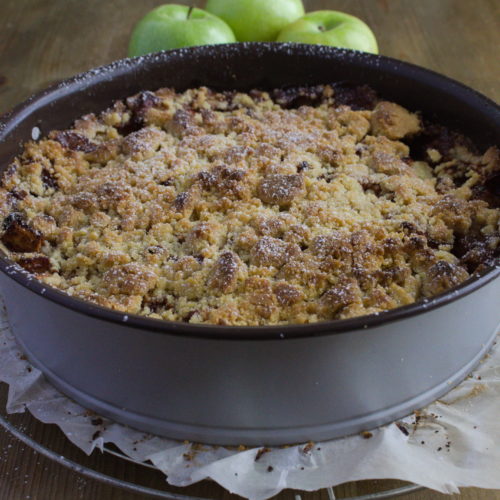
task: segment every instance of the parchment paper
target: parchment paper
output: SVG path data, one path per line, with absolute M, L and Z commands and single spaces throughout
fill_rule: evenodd
M 232 449 L 180 442 L 146 434 L 112 422 L 87 411 L 53 388 L 38 370 L 32 367 L 22 355 L 10 330 L 2 302 L 0 306 L 0 380 L 9 384 L 7 411 L 11 413 L 23 412 L 27 409 L 41 422 L 57 424 L 73 443 L 89 455 L 95 448 L 102 449 L 105 442 L 113 443 L 131 458 L 142 461 L 149 460 L 166 475 L 169 483 L 178 486 L 188 485 L 209 477 L 230 491 L 248 499 L 262 500 L 275 495 L 286 488 L 310 491 L 355 480 L 392 478 L 410 481 L 442 492 L 455 493 L 461 485 L 500 489 L 500 349 L 497 344 L 472 375 L 445 397 L 414 415 L 364 434 L 320 443 L 307 443 L 286 448 L 271 448 Z

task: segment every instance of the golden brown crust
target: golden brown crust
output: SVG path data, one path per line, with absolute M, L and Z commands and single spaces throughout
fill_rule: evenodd
M 391 139 L 401 139 L 408 135 L 416 134 L 420 129 L 420 123 L 419 119 L 415 114 L 411 113 L 404 108 L 395 103 L 385 101 L 381 101 L 376 106 L 371 116 L 372 132 L 376 135 L 382 135 Z
M 500 173 L 499 150 L 494 147 L 479 156 L 461 138 L 441 127 L 427 126 L 414 114 L 394 103 L 380 100 L 366 87 L 318 86 L 273 91 L 215 92 L 204 87 L 176 94 L 171 88 L 137 94 L 99 114 L 81 117 L 70 130 L 50 132 L 48 139 L 26 144 L 23 153 L 4 172 L 0 189 L 1 242 L 11 258 L 46 283 L 81 298 L 122 311 L 170 320 L 233 325 L 304 323 L 357 316 L 400 306 L 443 292 L 467 279 L 474 271 L 498 262 L 499 236 L 498 181 Z

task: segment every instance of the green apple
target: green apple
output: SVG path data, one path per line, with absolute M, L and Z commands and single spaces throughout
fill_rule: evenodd
M 189 46 L 227 43 L 236 42 L 235 37 L 230 27 L 221 19 L 203 10 L 182 5 L 166 4 L 155 8 L 143 17 L 135 27 L 132 33 L 127 54 L 132 57 L 146 54 L 152 52 Z
M 285 26 L 304 15 L 304 8 L 301 0 L 207 0 L 206 10 L 223 19 L 232 29 L 239 41 L 275 41 L 277 35 Z
M 334 46 L 358 50 L 378 54 L 378 48 L 376 39 L 372 31 L 363 21 L 358 18 L 342 12 L 327 10 L 310 12 L 298 20 L 285 27 L 278 35 L 277 41 L 284 42 L 298 42 L 310 44 L 317 44 Z

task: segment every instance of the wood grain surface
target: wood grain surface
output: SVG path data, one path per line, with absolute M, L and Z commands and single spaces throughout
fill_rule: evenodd
M 58 80 L 125 56 L 129 34 L 135 22 L 150 9 L 162 3 L 158 0 L 0 0 L 0 114 L 6 111 L 35 92 Z M 307 10 L 328 9 L 342 10 L 361 17 L 373 28 L 379 42 L 381 54 L 399 58 L 440 72 L 472 87 L 497 101 L 500 97 L 498 50 L 500 43 L 500 1 L 494 0 L 303 0 Z M 137 500 L 143 497 L 85 478 L 43 457 L 0 429 L 0 500 L 61 500 L 72 499 L 95 500 Z M 89 458 L 71 445 L 56 427 L 38 423 L 28 415 L 14 416 L 13 421 L 46 445 L 63 455 L 116 477 L 134 481 L 150 487 L 165 488 L 164 477 L 159 473 L 141 468 L 114 457 L 95 453 Z M 433 500 L 458 497 L 462 500 L 500 500 L 500 491 L 467 488 L 459 495 L 447 496 L 426 490 L 404 497 L 410 500 Z M 365 481 L 338 487 L 335 492 L 339 498 L 365 494 L 401 484 L 395 481 Z M 206 481 L 185 489 L 169 488 L 174 492 L 201 497 L 227 500 L 236 498 L 212 483 Z M 302 494 L 302 500 L 322 500 L 327 498 L 326 491 Z M 295 492 L 285 491 L 277 497 L 281 500 L 295 498 Z M 0 388 L 0 405 L 4 407 L 6 390 L 3 384 Z M 177 1 L 203 6 L 204 1 L 188 2 Z

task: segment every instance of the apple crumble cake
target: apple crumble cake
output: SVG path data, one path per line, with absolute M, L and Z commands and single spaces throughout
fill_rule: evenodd
M 178 93 L 171 89 L 142 92 L 114 105 L 98 115 L 90 114 L 76 121 L 71 129 L 51 132 L 42 140 L 30 142 L 3 173 L 0 190 L 1 244 L 11 259 L 42 281 L 75 297 L 117 310 L 166 320 L 227 325 L 252 325 L 302 323 L 354 317 L 390 309 L 434 296 L 459 284 L 481 269 L 499 263 L 499 201 L 500 153 L 495 146 L 480 154 L 465 137 L 427 121 L 397 104 L 380 99 L 368 86 L 334 84 L 269 91 L 218 92 L 203 87 Z

